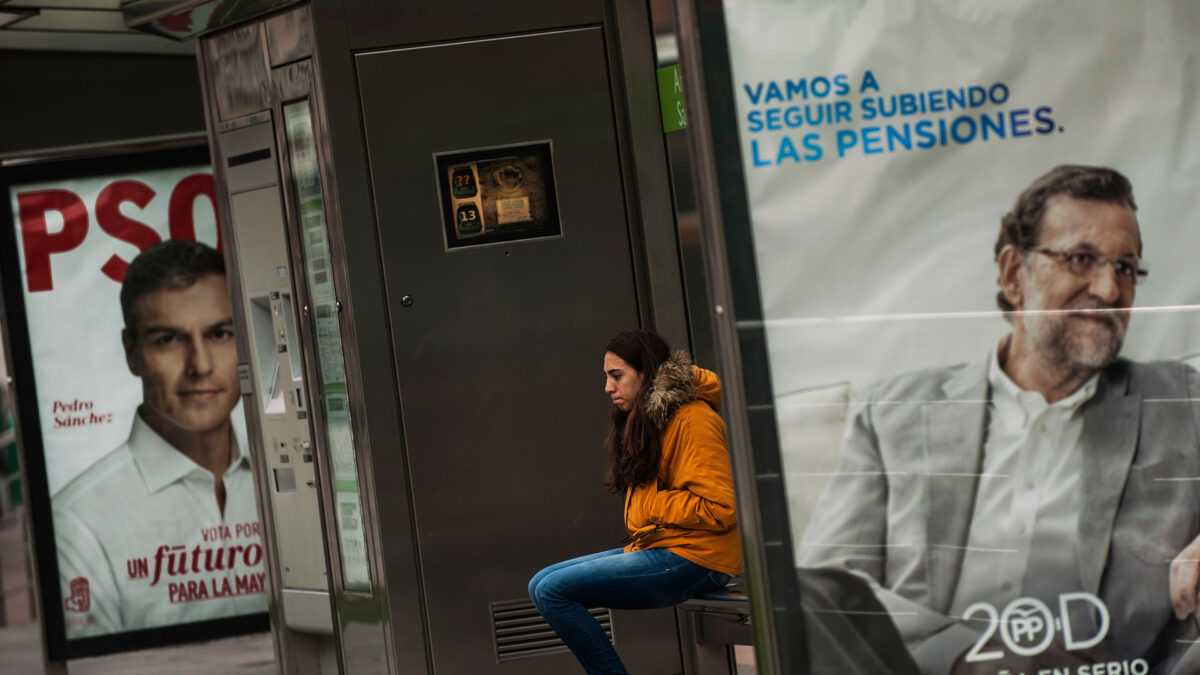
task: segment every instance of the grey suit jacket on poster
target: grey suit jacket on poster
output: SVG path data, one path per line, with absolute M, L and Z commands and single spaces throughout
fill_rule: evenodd
M 821 498 L 801 544 L 802 567 L 845 567 L 867 576 L 924 673 L 940 673 L 976 642 L 986 624 L 949 618 L 969 533 L 988 420 L 987 360 L 971 364 L 925 370 L 891 378 L 870 386 L 849 411 L 839 468 Z M 1100 597 L 1111 615 L 1111 627 L 1101 648 L 1114 660 L 1143 657 L 1159 666 L 1174 658 L 1182 643 L 1175 639 L 1191 626 L 1174 619 L 1168 588 L 1169 562 L 1200 530 L 1200 374 L 1173 361 L 1141 364 L 1121 359 L 1102 371 L 1095 396 L 1083 406 L 1081 501 L 1078 535 L 1082 589 Z

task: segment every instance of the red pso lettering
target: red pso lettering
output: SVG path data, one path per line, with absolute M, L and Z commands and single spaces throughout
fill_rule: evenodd
M 17 194 L 19 216 L 26 264 L 27 281 L 30 292 L 53 290 L 50 261 L 51 254 L 69 251 L 79 246 L 85 239 L 88 228 L 88 219 L 86 206 L 78 196 L 67 190 L 54 189 Z M 61 231 L 52 234 L 47 231 L 46 213 L 50 211 L 58 211 L 64 220 Z
M 125 202 L 133 203 L 140 209 L 144 209 L 156 194 L 154 190 L 141 181 L 123 180 L 109 184 L 98 195 L 96 203 L 96 218 L 101 229 L 116 239 L 132 244 L 138 248 L 139 252 L 162 240 L 157 232 L 147 225 L 127 217 L 120 212 L 120 205 Z M 101 271 L 112 280 L 121 283 L 130 264 L 114 254 L 101 266 Z
M 17 200 L 21 236 L 26 265 L 27 284 L 30 293 L 53 290 L 51 259 L 53 255 L 74 250 L 83 243 L 89 232 L 88 208 L 82 199 L 73 192 L 62 188 L 18 193 Z M 100 229 L 113 238 L 132 245 L 141 251 L 160 241 L 161 237 L 156 229 L 121 212 L 121 204 L 130 203 L 143 211 L 156 196 L 155 190 L 139 180 L 116 180 L 100 191 L 95 203 L 95 216 Z M 213 176 L 207 172 L 185 176 L 173 188 L 168 201 L 168 231 L 171 238 L 196 240 L 194 209 L 197 200 L 204 196 L 212 206 L 216 218 L 216 194 Z M 115 282 L 122 283 L 129 263 L 114 253 L 101 267 L 100 271 Z M 61 230 L 52 233 L 48 231 L 46 215 L 50 212 L 60 213 L 63 223 Z M 218 224 L 216 249 L 222 250 L 220 229 Z
M 207 196 L 216 214 L 216 200 L 214 179 L 211 174 L 193 174 L 180 180 L 173 190 L 169 202 L 169 236 L 174 239 L 186 239 L 195 241 L 195 226 L 193 214 L 194 202 L 201 196 Z M 219 225 L 217 231 L 217 251 L 223 250 Z

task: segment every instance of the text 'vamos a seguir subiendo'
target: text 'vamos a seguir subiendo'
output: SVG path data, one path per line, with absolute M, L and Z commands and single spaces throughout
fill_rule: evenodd
M 1065 131 L 1055 120 L 1051 105 L 1015 105 L 1010 87 L 1002 81 L 890 93 L 886 92 L 871 69 L 856 78 L 847 74 L 743 83 L 737 93 L 750 107 L 743 120 L 742 132 L 749 135 L 749 162 L 754 168 L 911 151 L 1032 137 Z

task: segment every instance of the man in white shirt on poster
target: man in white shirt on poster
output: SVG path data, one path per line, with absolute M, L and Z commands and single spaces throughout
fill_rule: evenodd
M 246 440 L 230 419 L 240 395 L 232 313 L 222 255 L 206 245 L 183 240 L 170 240 L 145 249 L 129 266 L 120 292 L 125 328 L 121 335 L 129 370 L 142 381 L 143 401 L 136 414 L 128 440 L 78 476 L 53 498 L 54 527 L 67 636 L 71 639 L 266 611 L 263 553 Z
M 903 374 L 869 386 L 852 409 L 843 441 L 841 462 L 811 520 L 800 548 L 802 566 L 846 569 L 864 577 L 890 615 L 921 673 L 933 675 L 955 672 L 1154 672 L 1169 668 L 1196 630 L 1171 603 L 1169 563 L 1200 532 L 1200 375 L 1178 362 L 1141 363 L 1119 358 L 1138 281 L 1143 276 L 1141 235 L 1130 181 L 1114 170 L 1100 167 L 1060 166 L 1034 181 L 1004 218 L 995 250 L 1000 288 L 997 300 L 1013 327 L 981 361 Z

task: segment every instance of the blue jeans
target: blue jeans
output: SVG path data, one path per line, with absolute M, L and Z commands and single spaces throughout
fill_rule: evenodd
M 729 575 L 713 571 L 691 562 L 665 549 L 653 549 L 624 553 L 622 549 L 614 549 L 557 563 L 537 572 L 529 583 L 529 594 L 538 610 L 573 653 L 589 675 L 629 675 L 600 625 L 588 612 L 587 608 L 602 607 L 616 609 L 648 609 L 670 607 L 681 603 L 702 592 L 722 587 L 729 581 Z

